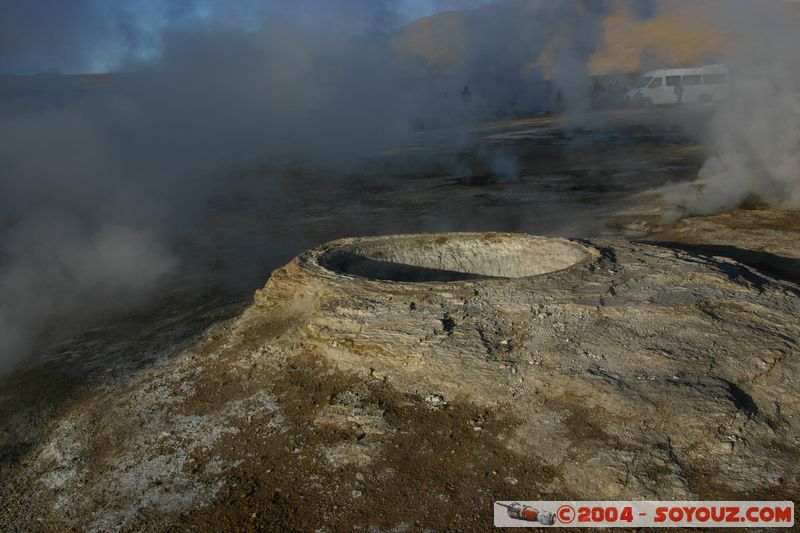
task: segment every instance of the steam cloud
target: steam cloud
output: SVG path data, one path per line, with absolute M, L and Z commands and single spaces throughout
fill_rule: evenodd
M 642 16 L 635 0 L 569 0 L 554 2 L 547 0 L 506 0 L 481 7 L 466 16 L 462 23 L 462 31 L 449 35 L 452 42 L 444 42 L 445 48 L 461 50 L 462 54 L 454 62 L 437 92 L 450 95 L 432 102 L 416 102 L 428 122 L 437 120 L 464 125 L 460 135 L 454 137 L 450 151 L 461 152 L 471 146 L 475 160 L 471 166 L 458 158 L 449 162 L 456 175 L 476 177 L 475 165 L 485 169 L 499 181 L 513 181 L 520 178 L 520 164 L 514 152 L 473 146 L 475 141 L 470 132 L 470 121 L 478 117 L 493 116 L 512 116 L 516 113 L 558 109 L 564 112 L 568 128 L 597 126 L 597 117 L 591 111 L 588 59 L 603 42 L 603 22 L 618 4 L 637 16 Z M 467 106 L 463 100 L 462 88 L 469 93 Z
M 800 53 L 800 34 L 796 12 L 785 2 L 757 2 L 738 0 L 731 2 L 721 2 L 716 11 L 719 28 L 734 40 L 728 56 L 722 59 L 731 72 L 731 95 L 729 101 L 721 105 L 711 121 L 708 142 L 711 154 L 700 171 L 701 190 L 685 186 L 675 187 L 668 192 L 667 200 L 680 206 L 679 211 L 669 213 L 672 218 L 684 213 L 707 214 L 736 207 L 744 201 L 756 198 L 774 205 L 791 208 L 800 208 Z
M 556 52 L 553 79 L 573 108 L 580 111 L 587 76 L 585 62 L 599 39 L 607 2 L 584 0 L 558 2 L 513 0 L 486 7 L 486 17 L 473 17 L 469 31 L 471 43 L 453 78 L 471 85 L 475 100 L 469 107 L 455 97 L 450 108 L 422 80 L 429 79 L 423 64 L 398 52 L 393 33 L 412 18 L 446 8 L 471 7 L 488 3 L 474 0 L 406 0 L 398 2 L 304 0 L 296 2 L 189 0 L 107 2 L 80 0 L 74 2 L 13 0 L 4 3 L 0 27 L 0 72 L 24 74 L 57 70 L 76 72 L 104 69 L 140 73 L 113 78 L 106 87 L 85 94 L 59 77 L 35 79 L 36 91 L 0 95 L 0 316 L 0 373 L 37 349 L 43 331 L 64 318 L 102 316 L 143 302 L 180 269 L 179 243 L 190 232 L 207 195 L 232 166 L 251 163 L 310 164 L 344 169 L 358 156 L 407 141 L 422 117 L 495 112 L 521 105 L 530 110 L 548 106 L 538 70 L 521 77 L 520 65 L 536 61 L 557 32 L 569 33 Z M 511 155 L 487 155 L 490 167 L 512 179 L 518 170 Z
M 246 12 L 209 12 L 224 6 L 204 5 L 205 13 L 170 22 L 156 38 L 126 24 L 132 42 L 125 56 L 114 57 L 120 70 L 159 71 L 113 78 L 108 88 L 83 94 L 58 77 L 38 79 L 34 90 L 11 94 L 0 102 L 0 238 L 2 242 L 0 264 L 0 371 L 33 350 L 44 329 L 67 317 L 88 318 L 129 307 L 145 300 L 178 269 L 177 243 L 189 231 L 208 192 L 231 166 L 275 159 L 340 165 L 358 154 L 398 142 L 411 130 L 404 95 L 394 81 L 403 77 L 384 37 L 365 35 L 362 20 L 342 11 L 333 25 L 309 18 L 297 7 L 290 13 L 253 4 Z M 54 40 L 37 50 L 19 29 L 3 28 L 18 33 L 21 47 L 5 46 L 4 51 L 20 49 L 20 54 L 0 57 L 2 67 L 13 71 L 23 58 L 36 68 L 43 64 L 91 65 L 96 51 L 108 45 L 109 28 L 98 28 L 97 5 L 83 1 L 67 14 L 56 1 L 41 10 L 54 17 L 67 16 Z M 10 12 L 22 16 L 40 14 L 26 2 L 17 2 Z M 159 44 L 156 58 L 142 52 L 154 38 Z M 38 20 L 14 20 L 18 27 L 36 27 Z M 65 45 L 72 56 L 46 56 Z M 180 2 L 162 4 L 168 14 Z M 123 20 L 126 5 L 110 21 Z

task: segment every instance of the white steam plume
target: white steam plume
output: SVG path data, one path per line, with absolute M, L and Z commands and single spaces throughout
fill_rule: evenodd
M 678 205 L 680 211 L 671 213 L 670 218 L 683 213 L 708 214 L 736 207 L 748 199 L 759 199 L 779 207 L 800 208 L 800 52 L 800 19 L 797 8 L 786 2 L 761 2 L 740 0 L 717 4 L 716 15 L 720 29 L 733 39 L 733 46 L 724 61 L 730 71 L 731 94 L 729 101 L 719 106 L 710 125 L 708 144 L 711 153 L 700 172 L 700 191 L 687 186 L 674 188 L 666 195 L 669 201 Z

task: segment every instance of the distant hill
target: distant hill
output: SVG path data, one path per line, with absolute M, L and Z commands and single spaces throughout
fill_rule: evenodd
M 665 66 L 698 65 L 713 61 L 723 55 L 730 46 L 732 38 L 718 14 L 734 8 L 723 0 L 611 0 L 602 27 L 597 49 L 589 58 L 588 65 L 590 75 L 605 75 L 617 73 L 632 73 Z M 507 38 L 511 47 L 515 38 L 524 46 L 527 39 L 521 39 L 514 33 L 527 23 L 532 32 L 542 25 L 536 6 L 546 0 L 507 0 L 470 10 L 444 12 L 417 20 L 407 27 L 398 41 L 399 47 L 407 54 L 421 58 L 433 73 L 444 75 L 454 74 L 459 64 L 477 40 L 492 38 L 479 33 L 492 31 L 497 39 Z M 541 67 L 546 78 L 551 67 L 553 51 L 561 38 L 570 38 L 562 33 L 546 44 L 538 57 L 528 59 L 528 65 L 520 65 L 520 69 L 535 66 Z M 800 32 L 800 3 L 781 0 L 752 0 L 756 2 L 771 1 L 784 3 L 798 18 L 798 27 Z M 512 26 L 507 36 L 503 34 L 505 25 Z

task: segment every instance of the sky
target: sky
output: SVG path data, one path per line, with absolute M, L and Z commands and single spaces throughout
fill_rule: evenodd
M 162 40 L 166 31 L 204 24 L 214 25 L 225 24 L 245 32 L 257 30 L 254 26 L 266 16 L 287 16 L 304 20 L 309 24 L 329 23 L 333 19 L 347 16 L 349 23 L 361 19 L 361 26 L 352 28 L 354 32 L 396 29 L 418 18 L 445 10 L 472 8 L 492 0 L 335 0 L 184 0 L 3 0 L 0 21 L 0 74 L 32 74 L 44 72 L 57 72 L 68 74 L 106 72 L 133 69 L 158 62 L 163 44 Z

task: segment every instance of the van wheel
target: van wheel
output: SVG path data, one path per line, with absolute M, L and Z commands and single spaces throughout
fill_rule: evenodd
M 699 96 L 699 102 L 705 104 L 711 103 L 713 99 L 711 95 L 706 94 Z
M 645 108 L 646 109 L 650 109 L 654 107 L 654 105 L 651 99 L 649 98 L 643 98 L 641 102 L 641 107 Z

